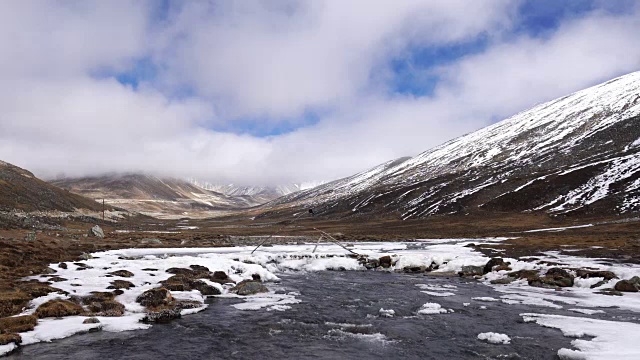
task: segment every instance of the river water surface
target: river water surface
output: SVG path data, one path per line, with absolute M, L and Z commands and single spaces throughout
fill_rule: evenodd
M 559 348 L 571 348 L 571 338 L 564 337 L 559 330 L 524 322 L 519 314 L 531 312 L 582 316 L 562 309 L 472 300 L 473 297 L 500 297 L 499 293 L 477 281 L 452 277 L 413 275 L 383 272 L 341 271 L 323 271 L 308 273 L 281 274 L 282 283 L 269 285 L 273 291 L 300 293 L 295 297 L 302 301 L 285 311 L 241 310 L 231 306 L 244 300 L 229 298 L 210 298 L 208 308 L 202 312 L 165 324 L 154 325 L 151 329 L 116 333 L 100 332 L 84 334 L 48 343 L 41 343 L 24 347 L 8 358 L 13 359 L 146 359 L 159 358 L 182 359 L 272 359 L 276 358 L 325 359 L 399 358 L 412 359 L 554 359 Z M 453 289 L 456 295 L 441 297 L 425 294 L 416 284 L 445 285 Z M 478 340 L 477 335 L 484 332 L 496 332 L 509 335 L 512 343 L 495 345 Z M 454 311 L 446 314 L 418 315 L 417 311 L 427 302 L 434 302 Z M 380 308 L 395 310 L 395 317 L 380 316 Z M 604 317 L 632 315 L 610 309 Z

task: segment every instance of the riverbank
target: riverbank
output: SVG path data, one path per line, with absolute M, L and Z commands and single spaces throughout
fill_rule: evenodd
M 631 281 L 640 275 L 640 267 L 631 264 L 592 259 L 547 251 L 535 257 L 505 258 L 488 258 L 482 251 L 497 251 L 496 246 L 508 247 L 506 238 L 487 239 L 444 239 L 404 242 L 368 242 L 346 244 L 348 251 L 334 243 L 265 246 L 253 253 L 254 246 L 206 248 L 157 248 L 113 250 L 93 254 L 80 261 L 51 264 L 49 273 L 32 277 L 32 283 L 53 281 L 62 294 L 54 292 L 31 301 L 21 316 L 37 315 L 40 319 L 35 329 L 20 334 L 26 344 L 60 338 L 98 328 L 104 331 L 119 331 L 144 328 L 149 324 L 204 310 L 207 296 L 232 296 L 244 301 L 236 307 L 250 310 L 287 311 L 300 301 L 295 293 L 278 293 L 261 287 L 260 283 L 270 284 L 278 281 L 280 275 L 289 272 L 312 272 L 330 270 L 342 270 L 456 276 L 472 278 L 495 288 L 501 296 L 475 300 L 533 307 L 524 320 L 544 324 L 555 319 L 539 316 L 532 310 L 538 307 L 557 309 L 568 308 L 582 314 L 595 315 L 608 307 L 640 313 L 640 300 L 636 285 L 630 283 L 636 292 L 626 289 L 618 289 L 618 282 Z M 68 311 L 63 316 L 65 326 L 60 327 L 61 322 L 40 309 L 52 301 L 57 301 L 74 310 L 79 305 L 77 312 Z M 436 299 L 455 295 L 455 290 L 445 286 L 440 288 L 425 284 L 421 292 Z M 417 313 L 434 314 L 450 311 L 434 301 L 424 304 L 425 309 L 417 309 Z M 239 284 L 249 284 L 258 291 L 239 292 Z M 99 311 L 120 308 L 118 313 L 104 314 Z M 89 317 L 96 317 L 96 322 L 85 323 Z M 55 331 L 47 324 L 56 324 Z M 630 345 L 615 343 L 617 347 Z M 592 333 L 597 337 L 604 334 Z

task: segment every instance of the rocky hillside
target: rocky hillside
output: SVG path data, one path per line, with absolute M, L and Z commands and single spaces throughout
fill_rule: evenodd
M 160 178 L 155 176 L 139 174 L 112 174 L 103 176 L 56 180 L 50 183 L 75 193 L 95 199 L 103 199 L 107 202 L 129 210 L 141 212 L 153 215 L 162 213 L 167 214 L 181 214 L 188 215 L 194 212 L 201 212 L 245 208 L 261 204 L 250 196 L 232 196 L 205 189 L 183 180 L 170 178 Z
M 265 205 L 266 214 L 284 213 L 302 208 L 313 208 L 316 213 L 337 216 L 358 216 L 364 214 L 391 214 L 403 219 L 416 218 L 439 214 L 464 214 L 484 212 L 544 212 L 554 215 L 567 214 L 610 215 L 640 211 L 640 71 L 534 107 L 493 125 L 453 140 L 413 157 L 391 161 L 364 172 L 308 190 L 289 195 Z
M 0 211 L 22 210 L 27 212 L 40 211 L 53 211 L 72 212 L 78 209 L 82 209 L 96 211 L 102 211 L 102 205 L 93 200 L 70 192 L 59 188 L 35 177 L 32 173 L 28 171 L 8 163 L 0 161 Z

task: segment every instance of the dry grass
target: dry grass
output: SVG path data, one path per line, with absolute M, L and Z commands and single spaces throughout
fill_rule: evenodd
M 5 334 L 24 332 L 33 330 L 37 323 L 37 317 L 30 315 L 25 315 L 23 316 L 18 316 L 12 317 L 0 318 L 0 333 Z
M 36 310 L 35 314 L 38 318 L 57 317 L 62 317 L 66 316 L 79 315 L 84 313 L 84 309 L 79 305 L 70 301 L 58 299 L 54 300 L 51 300 L 39 306 Z

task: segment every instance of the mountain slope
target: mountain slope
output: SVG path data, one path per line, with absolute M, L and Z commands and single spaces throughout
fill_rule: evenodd
M 16 209 L 29 212 L 34 211 L 55 211 L 72 212 L 78 209 L 85 209 L 95 211 L 102 211 L 102 205 L 88 198 L 68 192 L 52 185 L 35 177 L 32 173 L 28 171 L 8 163 L 0 161 L 0 210 L 5 211 L 10 211 Z
M 230 196 L 201 188 L 181 179 L 163 178 L 140 174 L 112 174 L 102 176 L 56 180 L 50 183 L 72 192 L 96 199 L 105 199 L 106 203 L 115 204 L 130 210 L 152 214 L 164 213 L 169 214 L 180 214 L 194 212 L 237 209 L 250 207 L 260 204 L 249 196 Z
M 640 211 L 640 72 L 636 72 L 535 107 L 496 124 L 458 138 L 411 158 L 389 162 L 356 175 L 278 199 L 264 206 L 268 210 L 280 212 L 288 208 L 313 207 L 316 212 L 329 215 L 392 214 L 406 219 L 438 214 L 462 214 L 485 211 L 503 212 L 528 211 L 556 214 L 608 214 Z

